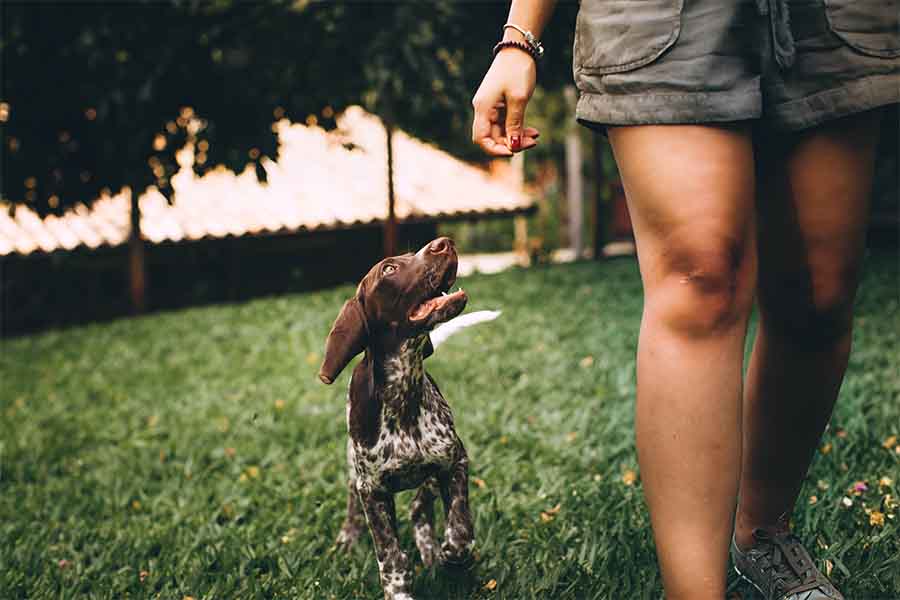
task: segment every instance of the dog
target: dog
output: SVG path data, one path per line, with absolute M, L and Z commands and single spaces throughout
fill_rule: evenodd
M 330 385 L 356 354 L 365 354 L 352 372 L 347 403 L 349 485 L 346 517 L 337 539 L 337 546 L 349 549 L 359 538 L 367 522 L 374 545 L 385 600 L 411 600 L 412 567 L 398 540 L 394 496 L 398 491 L 419 488 L 410 507 L 416 547 L 426 568 L 435 563 L 466 567 L 472 560 L 474 529 L 468 496 L 468 456 L 454 426 L 452 413 L 433 378 L 424 370 L 423 361 L 434 352 L 435 342 L 440 343 L 455 330 L 499 315 L 487 310 L 460 317 L 461 324 L 446 323 L 462 313 L 469 298 L 462 289 L 448 294 L 456 279 L 458 257 L 452 239 L 441 237 L 426 245 L 416 253 L 387 258 L 376 264 L 359 283 L 355 295 L 345 302 L 328 336 L 319 378 Z M 434 500 L 440 494 L 446 517 L 444 539 L 439 549 L 434 538 Z

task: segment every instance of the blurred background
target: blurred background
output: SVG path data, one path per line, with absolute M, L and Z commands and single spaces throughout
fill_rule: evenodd
M 542 132 L 540 146 L 511 160 L 489 161 L 470 142 L 471 98 L 491 60 L 490 50 L 508 13 L 508 2 L 319 2 L 288 0 L 263 2 L 161 0 L 106 3 L 2 3 L 0 126 L 2 130 L 2 197 L 0 207 L 0 275 L 3 336 L 145 312 L 322 288 L 355 280 L 383 255 L 414 250 L 436 235 L 454 236 L 463 256 L 462 269 L 489 271 L 550 261 L 601 259 L 633 251 L 627 210 L 606 139 L 574 124 L 571 50 L 577 2 L 561 2 L 543 39 L 547 51 L 526 120 Z M 895 247 L 898 227 L 897 135 L 884 135 L 874 195 L 869 244 Z M 897 132 L 896 113 L 885 131 Z

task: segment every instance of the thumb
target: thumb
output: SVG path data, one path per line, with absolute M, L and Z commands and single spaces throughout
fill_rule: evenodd
M 509 149 L 515 152 L 521 149 L 524 125 L 524 116 L 527 99 L 519 98 L 507 98 L 506 115 L 505 130 Z

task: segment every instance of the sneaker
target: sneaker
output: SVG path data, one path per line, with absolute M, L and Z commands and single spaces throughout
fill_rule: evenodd
M 738 575 L 750 582 L 763 596 L 767 600 L 846 600 L 843 596 L 814 565 L 810 556 L 797 537 L 788 531 L 782 532 L 765 529 L 756 529 L 753 533 L 755 545 L 747 551 L 741 551 L 733 538 L 731 546 L 731 556 Z

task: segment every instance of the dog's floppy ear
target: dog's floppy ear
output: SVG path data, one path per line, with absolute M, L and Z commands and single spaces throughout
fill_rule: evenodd
M 333 325 L 326 341 L 325 354 L 324 359 L 319 371 L 319 379 L 326 384 L 331 384 L 346 366 L 352 358 L 363 351 L 367 343 L 367 326 L 362 307 L 356 297 L 345 302 Z

